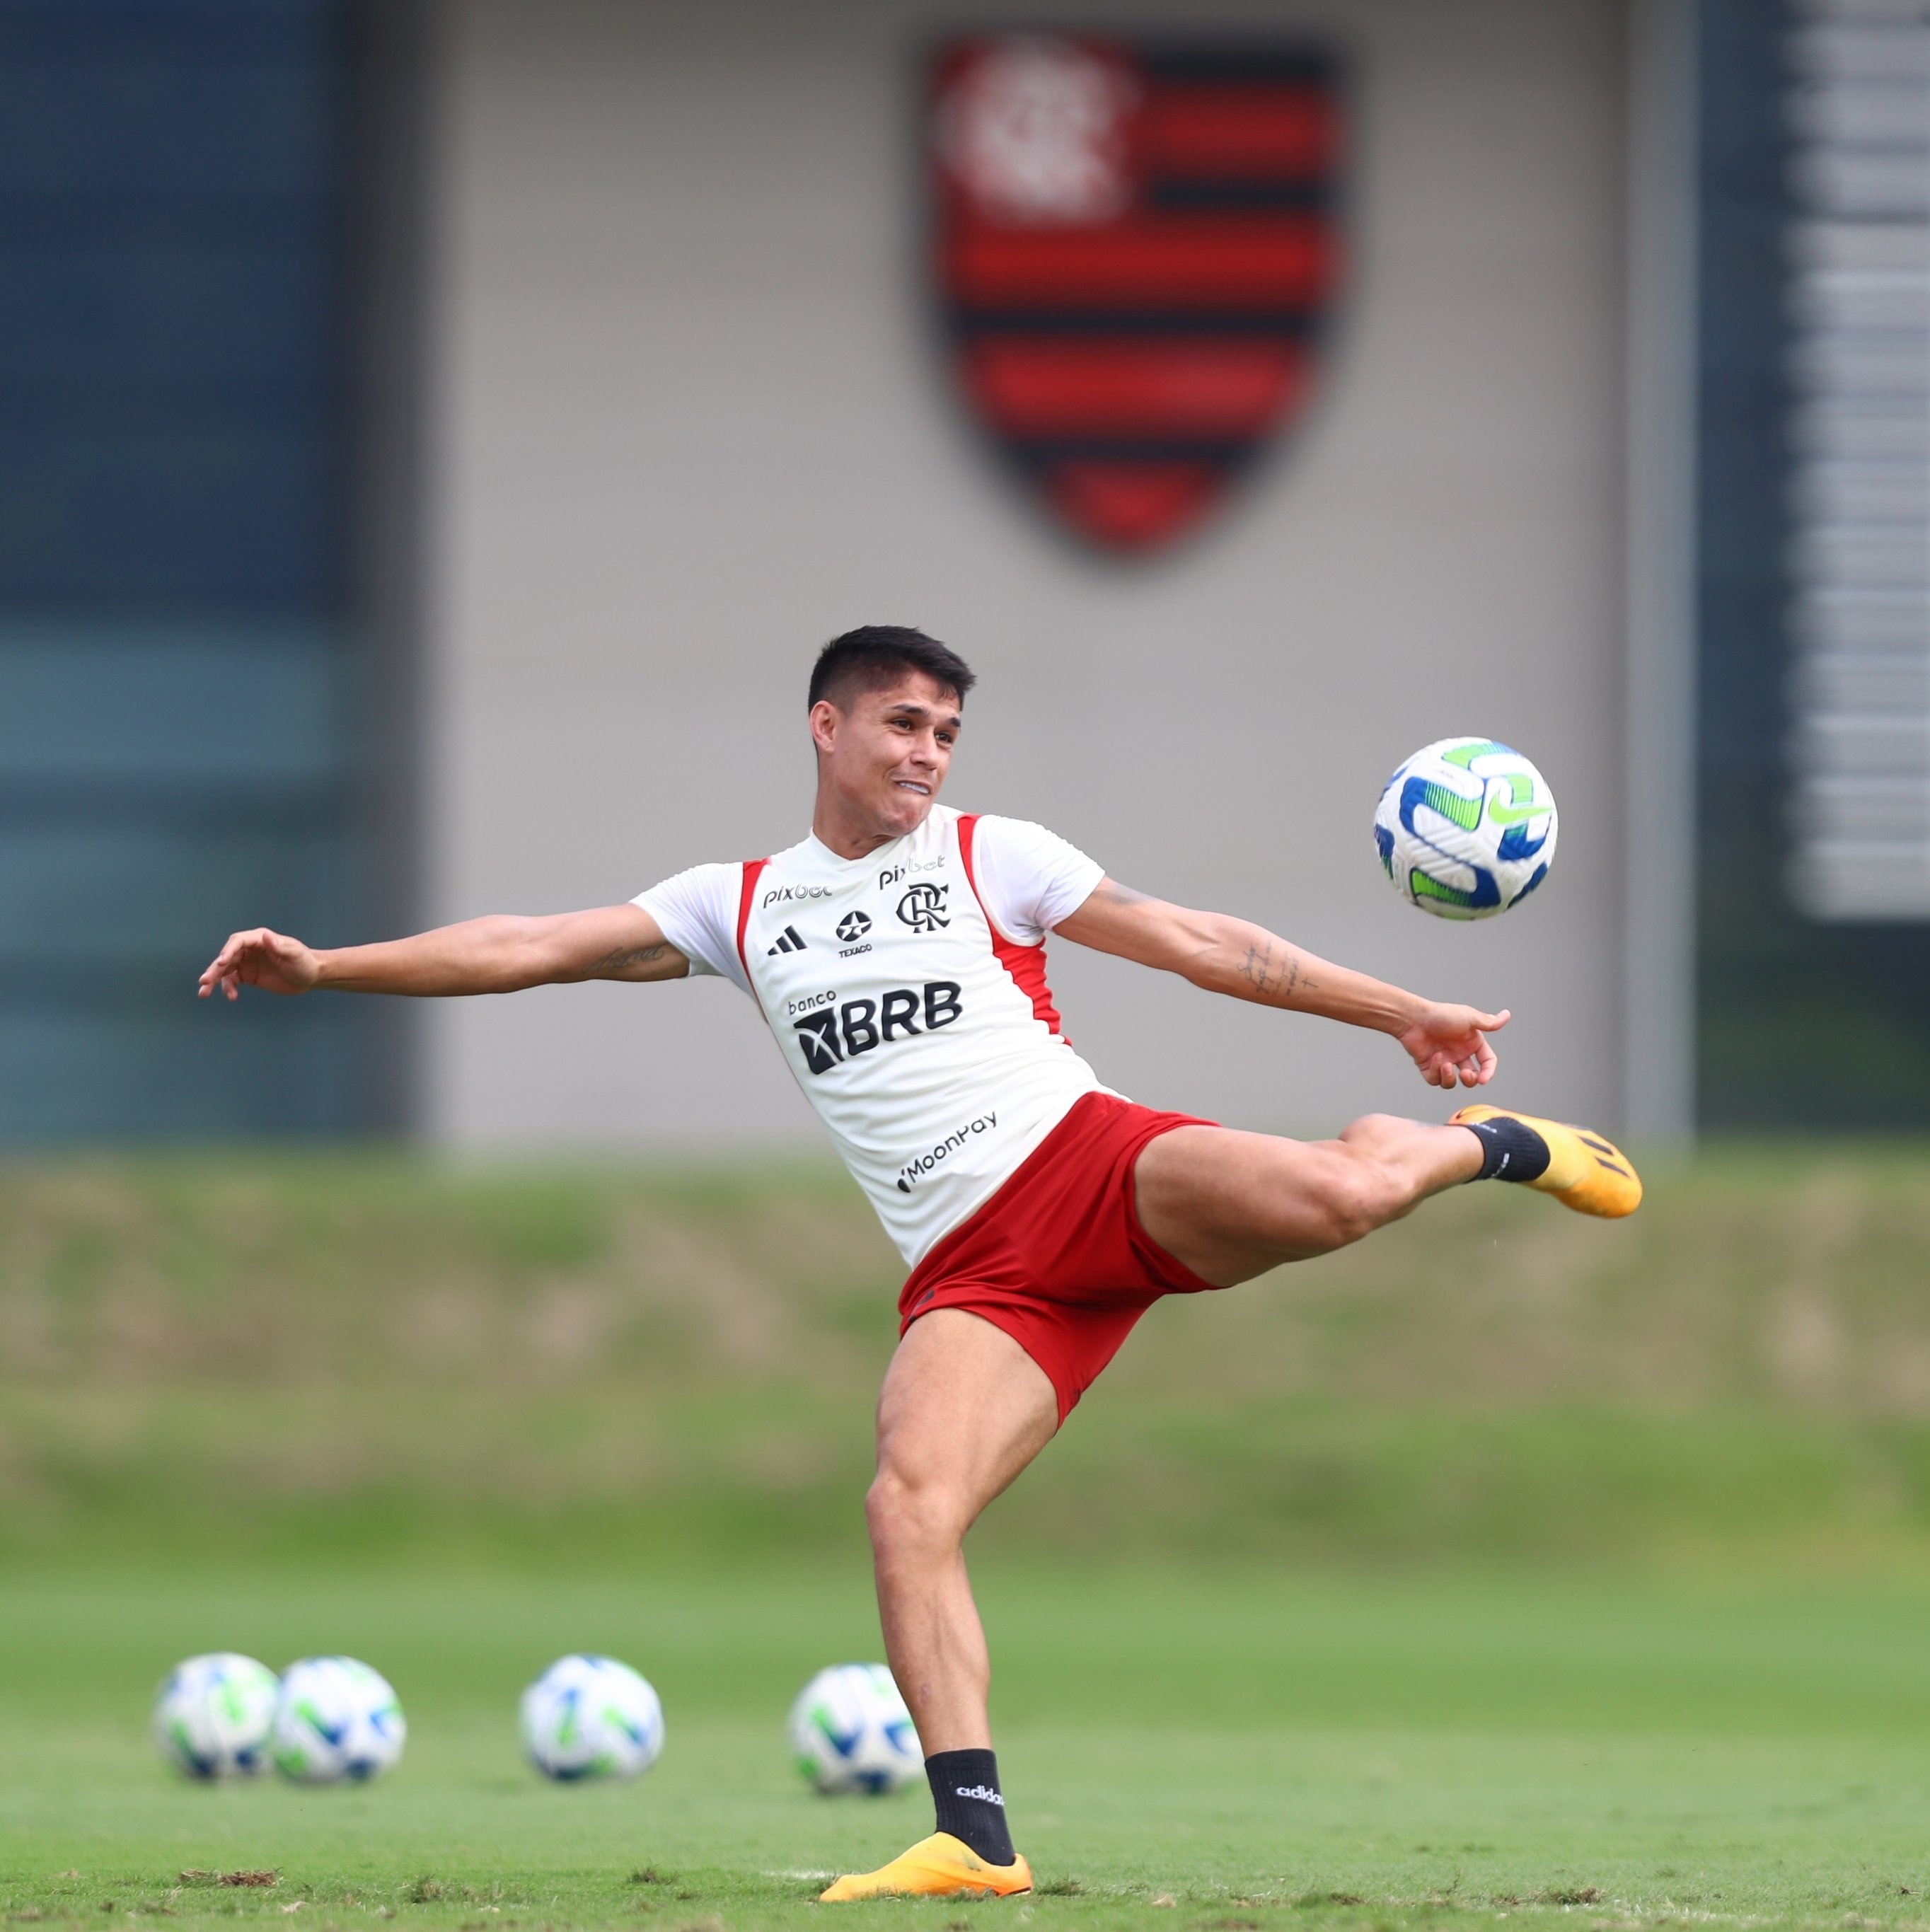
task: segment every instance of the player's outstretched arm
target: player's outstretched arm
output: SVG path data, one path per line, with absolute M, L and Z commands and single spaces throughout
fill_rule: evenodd
M 1312 1013 L 1391 1034 L 1408 1052 L 1424 1080 L 1445 1088 L 1484 1084 L 1493 1076 L 1497 1058 L 1487 1035 L 1506 1024 L 1510 1014 L 1432 1001 L 1306 952 L 1262 928 L 1229 916 L 1184 908 L 1138 893 L 1107 878 L 1055 932 L 1076 942 L 1181 976 L 1202 988 L 1254 1002 Z
M 503 993 L 539 986 L 604 979 L 639 982 L 681 978 L 688 972 L 688 958 L 666 940 L 654 916 L 632 903 L 559 915 L 486 916 L 389 942 L 330 950 L 313 949 L 297 939 L 262 928 L 233 934 L 200 978 L 199 996 L 206 999 L 219 991 L 233 1000 L 244 984 L 286 996 L 321 988 L 425 997 Z

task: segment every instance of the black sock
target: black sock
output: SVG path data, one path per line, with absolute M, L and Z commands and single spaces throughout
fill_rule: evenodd
M 924 1762 L 936 1809 L 936 1828 L 959 1838 L 988 1864 L 1010 1865 L 1015 1856 L 998 1784 L 995 1754 L 989 1749 L 947 1751 L 928 1756 Z
M 1484 1162 L 1475 1180 L 1497 1179 L 1513 1182 L 1530 1182 L 1542 1176 L 1549 1166 L 1551 1152 L 1541 1134 L 1517 1119 L 1504 1117 L 1475 1123 L 1458 1123 L 1477 1137 L 1482 1146 Z

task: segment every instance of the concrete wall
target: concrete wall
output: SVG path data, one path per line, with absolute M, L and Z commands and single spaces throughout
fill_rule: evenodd
M 1070 548 L 1006 482 L 954 404 L 923 310 L 914 108 L 921 33 L 1010 10 L 897 0 L 447 0 L 437 64 L 425 917 L 561 908 L 620 898 L 690 862 L 763 854 L 803 834 L 810 803 L 802 685 L 816 644 L 857 622 L 913 622 L 947 638 L 981 670 L 949 802 L 1043 820 L 1139 888 L 1257 917 L 1316 950 L 1436 994 L 1514 1008 L 1493 1097 L 1613 1125 L 1620 1113 L 1620 492 L 1622 10 L 1610 0 L 1337 0 L 1291 9 L 1218 0 L 1214 22 L 1328 29 L 1354 58 L 1358 116 L 1352 293 L 1313 420 L 1200 541 L 1145 566 L 1106 565 Z M 425 1126 L 447 1145 L 637 1142 L 708 1147 L 810 1135 L 809 1118 L 746 1002 L 713 984 L 558 989 L 427 1012 Z M 1252 1126 L 1325 1131 L 1370 1108 L 1439 1112 L 1389 1042 L 1221 1001 L 1061 943 L 1052 970 L 1072 1035 L 1109 1082 L 1137 1098 Z M 1560 860 L 1547 887 L 1517 914 L 1475 928 L 1433 922 L 1396 900 L 1376 864 L 1367 824 L 1384 775 L 1422 741 L 1478 730 L 1529 750 L 1563 806 Z M 1055 0 L 1053 22 L 1187 24 L 1187 4 Z

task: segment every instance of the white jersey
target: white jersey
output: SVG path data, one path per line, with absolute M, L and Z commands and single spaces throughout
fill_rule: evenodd
M 1106 1090 L 1063 1036 L 1045 976 L 1044 935 L 1085 900 L 1103 875 L 1097 864 L 1039 826 L 935 806 L 920 829 L 858 860 L 841 858 L 812 836 L 767 860 L 698 866 L 638 896 L 693 971 L 727 976 L 756 1000 L 798 1082 L 908 1262 L 914 1264 L 1001 1186 L 1085 1094 Z

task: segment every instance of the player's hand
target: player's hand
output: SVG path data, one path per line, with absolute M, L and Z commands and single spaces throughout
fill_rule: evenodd
M 245 983 L 282 996 L 302 994 L 314 986 L 320 978 L 320 964 L 315 952 L 299 940 L 266 928 L 257 928 L 233 934 L 200 977 L 198 997 L 206 999 L 220 989 L 230 1001 L 238 998 L 240 986 Z
M 1457 1084 L 1472 1088 L 1487 1084 L 1495 1072 L 1497 1054 L 1485 1036 L 1504 1027 L 1511 1016 L 1508 1010 L 1492 1015 L 1466 1006 L 1430 1004 L 1398 1038 L 1427 1083 L 1452 1090 Z

